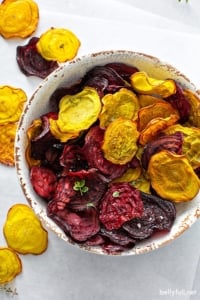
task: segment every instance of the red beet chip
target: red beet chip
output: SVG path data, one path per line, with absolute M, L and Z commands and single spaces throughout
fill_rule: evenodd
M 176 132 L 175 134 L 167 135 L 163 135 L 157 138 L 157 139 L 150 142 L 145 145 L 142 155 L 141 160 L 142 165 L 145 170 L 146 168 L 147 170 L 149 161 L 152 155 L 162 150 L 166 150 L 179 154 L 183 153 L 182 152 L 183 134 L 180 132 Z
M 56 176 L 53 171 L 47 168 L 42 167 L 38 166 L 34 166 L 31 168 L 30 175 L 30 179 L 33 187 L 37 194 L 43 198 L 47 200 L 50 200 L 52 197 L 55 191 L 57 184 L 57 180 Z
M 130 76 L 136 72 L 140 71 L 137 69 L 139 68 L 122 63 L 115 62 L 113 63 L 109 63 L 104 66 L 107 67 L 108 67 L 114 70 L 124 79 L 128 81 L 129 81 Z
M 104 66 L 97 66 L 93 68 L 83 77 L 82 84 L 84 86 L 89 86 L 95 88 L 101 97 L 105 94 L 108 93 L 113 93 L 120 89 L 121 88 L 126 86 L 127 85 L 124 80 L 114 69 Z
M 129 167 L 126 165 L 120 165 L 114 164 L 104 158 L 104 155 L 102 149 L 101 151 L 101 146 L 103 141 L 104 135 L 104 130 L 99 127 L 100 126 L 95 126 L 90 129 L 87 134 L 85 138 L 85 144 L 83 150 L 84 153 L 86 158 L 87 158 L 88 164 L 91 168 L 96 168 L 108 178 L 111 180 L 121 176 L 127 169 Z
M 174 203 L 160 198 L 154 195 L 141 192 L 142 199 L 144 204 L 144 210 L 142 216 L 131 220 L 123 224 L 123 229 L 125 229 L 129 234 L 131 236 L 137 240 L 141 240 L 145 239 L 149 237 L 156 231 L 169 231 L 171 228 L 175 219 L 176 213 L 176 209 Z
M 32 37 L 29 41 L 27 45 L 22 46 L 18 46 L 17 49 L 16 57 L 18 65 L 21 71 L 27 76 L 36 76 L 44 79 L 47 76 L 58 67 L 58 63 L 54 61 L 48 61 L 41 56 L 38 52 L 36 46 L 37 41 L 38 42 L 39 38 L 35 37 Z
M 88 169 L 88 165 L 82 149 L 78 145 L 72 144 L 74 145 L 68 145 L 66 144 L 60 157 L 60 165 L 64 167 L 66 172 L 67 170 L 68 172 L 73 171 L 78 171 L 84 169 Z
M 74 211 L 80 211 L 86 209 L 91 206 L 97 208 L 99 201 L 105 192 L 107 186 L 107 182 L 103 176 L 95 169 L 90 169 L 88 170 L 83 170 L 76 172 L 69 172 L 65 174 L 65 176 L 60 178 L 58 182 L 56 190 L 53 198 L 56 202 L 60 202 L 64 203 L 62 208 L 66 206 Z M 60 203 L 58 207 L 61 207 Z
M 140 192 L 128 183 L 113 183 L 109 188 L 105 194 L 101 201 L 100 210 L 100 214 L 99 216 L 100 220 L 106 228 L 106 229 L 111 230 L 120 228 L 124 223 L 134 218 L 142 216 L 143 210 L 143 204 Z
M 105 236 L 109 240 L 117 245 L 126 246 L 131 244 L 133 247 L 135 244 L 135 239 L 134 239 L 130 236 L 127 233 L 123 228 L 112 230 L 108 230 L 105 228 L 101 228 L 101 235 Z
M 82 242 L 87 240 L 94 236 L 99 232 L 100 228 L 100 226 L 98 218 L 96 209 L 92 208 L 89 208 L 84 211 L 78 213 L 72 212 L 66 209 L 55 211 L 55 208 L 52 213 L 51 209 L 53 200 L 52 202 L 50 202 L 47 208 L 48 216 L 53 219 L 56 224 L 61 227 L 63 231 L 67 234 L 68 234 L 76 241 Z
M 164 99 L 167 101 L 179 112 L 180 118 L 180 123 L 184 123 L 187 122 L 190 115 L 191 108 L 190 104 L 183 93 L 183 91 L 181 87 L 176 84 L 176 93 Z

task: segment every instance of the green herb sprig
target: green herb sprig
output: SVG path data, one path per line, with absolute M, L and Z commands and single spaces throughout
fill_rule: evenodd
M 85 180 L 83 179 L 84 180 L 77 181 L 75 182 L 73 188 L 75 191 L 79 191 L 81 195 L 82 195 L 87 192 L 88 192 L 89 188 L 85 185 Z

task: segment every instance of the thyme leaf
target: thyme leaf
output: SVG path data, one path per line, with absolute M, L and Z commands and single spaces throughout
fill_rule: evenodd
M 73 188 L 75 191 L 79 191 L 82 196 L 84 192 L 85 194 L 89 189 L 85 184 L 85 180 L 83 179 L 84 180 L 76 181 L 75 182 Z

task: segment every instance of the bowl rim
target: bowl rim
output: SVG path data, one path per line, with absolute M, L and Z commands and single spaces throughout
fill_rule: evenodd
M 64 80 L 65 71 L 76 66 L 84 63 L 93 62 L 97 65 L 105 60 L 118 56 L 122 58 L 125 57 L 132 57 L 146 60 L 154 67 L 156 66 L 164 72 L 168 72 L 171 73 L 181 81 L 182 85 L 190 86 L 193 91 L 198 92 L 195 86 L 186 76 L 173 66 L 171 64 L 164 62 L 157 57 L 140 52 L 137 52 L 129 50 L 106 50 L 108 51 L 103 51 L 91 53 L 78 57 L 61 65 L 42 81 L 35 90 L 25 105 L 23 113 L 19 121 L 15 141 L 14 152 L 15 150 L 15 167 L 19 183 L 27 201 L 45 227 L 49 229 L 66 242 L 81 249 L 91 253 L 114 256 L 127 256 L 147 253 L 169 244 L 187 230 L 200 216 L 200 202 L 199 195 L 192 200 L 197 206 L 193 205 L 190 209 L 183 214 L 182 219 L 176 230 L 176 225 L 173 225 L 171 231 L 163 236 L 159 237 L 157 241 L 153 238 L 148 238 L 147 240 L 135 245 L 132 249 L 122 252 L 114 254 L 108 254 L 98 247 L 81 245 L 72 240 L 47 216 L 43 204 L 41 207 L 41 198 L 39 198 L 33 190 L 30 183 L 27 178 L 27 173 L 24 171 L 27 167 L 24 154 L 25 148 L 24 143 L 26 139 L 25 137 L 28 124 L 28 118 L 27 116 L 30 112 L 34 101 L 38 101 L 45 87 L 54 83 L 52 89 L 54 86 L 58 87 L 57 82 Z M 184 210 L 185 203 L 181 204 Z M 91 69 L 93 65 L 89 64 Z M 83 73 L 87 72 L 85 69 Z M 38 207 L 38 200 L 40 204 Z

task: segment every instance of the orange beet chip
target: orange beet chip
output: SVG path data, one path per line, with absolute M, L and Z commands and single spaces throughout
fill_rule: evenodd
M 38 24 L 39 18 L 39 9 L 37 4 L 32 0 L 4 0 L 0 6 L 0 33 L 3 37 L 7 39 L 15 37 L 25 38 L 31 35 L 36 29 Z
M 33 139 L 41 133 L 42 127 L 42 123 L 41 119 L 35 119 L 31 124 L 28 129 L 27 132 L 27 138 L 28 142 L 25 153 L 26 160 L 30 168 L 33 166 L 37 166 L 40 165 L 40 160 L 35 160 L 35 159 L 31 157 L 31 143 L 32 139 Z
M 151 157 L 148 168 L 148 172 L 150 177 L 151 184 L 153 188 L 159 196 L 163 198 L 177 203 L 182 202 L 190 201 L 196 196 L 199 191 L 200 185 L 200 181 L 186 157 L 183 155 L 178 155 L 174 153 L 164 150 L 162 150 Z
M 43 227 L 40 221 L 34 213 L 30 207 L 24 204 L 15 204 L 10 208 L 8 212 L 6 221 L 3 228 L 5 238 L 9 247 L 13 249 L 17 252 L 21 254 L 40 254 L 44 252 L 47 248 L 48 242 L 48 233 Z
M 13 87 L 12 86 L 8 86 L 4 85 L 6 86 L 0 86 L 0 125 L 5 124 L 10 122 L 14 122 L 18 121 L 20 117 L 25 103 L 27 99 L 27 95 L 26 94 L 22 89 Z
M 64 62 L 73 59 L 76 55 L 81 44 L 77 36 L 71 31 L 67 29 L 61 28 L 51 28 L 48 30 L 40 36 L 39 40 L 36 45 L 37 49 L 41 56 L 47 60 L 51 60 L 60 62 Z
M 6 247 L 2 247 L 1 249 L 0 247 L 0 284 L 5 284 L 13 280 L 17 275 L 21 273 L 22 269 L 22 265 L 21 260 L 17 254 L 16 252 L 11 249 Z
M 139 143 L 144 146 L 146 144 L 152 140 L 162 131 L 171 125 L 175 124 L 179 118 L 177 114 L 164 118 L 158 117 L 151 120 L 140 134 L 139 139 Z
M 17 124 L 15 123 L 11 123 L 4 125 L 0 125 L 0 145 L 1 143 L 0 150 L 0 163 L 11 166 L 14 166 L 15 162 L 14 161 L 14 145 L 16 132 L 17 128 Z
M 165 102 L 159 102 L 154 104 L 141 108 L 138 113 L 138 130 L 140 131 L 144 130 L 147 125 L 152 119 L 157 118 L 164 118 L 169 117 L 172 115 L 177 115 L 177 120 L 179 119 L 179 115 L 178 113 L 169 103 Z
M 190 112 L 189 121 L 193 127 L 194 126 L 200 128 L 200 100 L 199 95 L 196 94 L 190 90 L 184 90 L 183 93 L 187 100 L 190 104 L 191 108 Z

